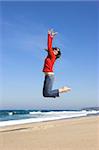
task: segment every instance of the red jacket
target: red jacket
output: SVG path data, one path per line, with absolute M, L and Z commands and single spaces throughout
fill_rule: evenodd
M 53 37 L 52 38 L 50 34 L 48 34 L 48 55 L 45 59 L 44 65 L 43 72 L 53 72 L 53 66 L 55 62 L 56 58 L 56 57 L 53 51 L 52 47 L 52 43 Z

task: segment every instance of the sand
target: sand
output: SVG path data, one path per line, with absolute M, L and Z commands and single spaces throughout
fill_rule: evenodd
M 90 117 L 85 117 L 72 119 L 44 122 L 38 123 L 34 123 L 21 125 L 17 125 L 6 127 L 0 128 L 0 149 L 3 150 L 99 150 L 99 116 L 94 116 Z

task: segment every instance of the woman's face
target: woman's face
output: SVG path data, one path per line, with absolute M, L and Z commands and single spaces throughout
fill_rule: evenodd
M 58 51 L 56 50 L 54 50 L 54 54 L 57 55 L 58 53 Z

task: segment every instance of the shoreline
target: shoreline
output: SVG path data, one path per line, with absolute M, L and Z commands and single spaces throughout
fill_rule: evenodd
M 17 125 L 1 128 L 0 129 L 0 149 L 5 150 L 30 150 L 34 149 L 35 150 L 98 150 L 99 146 L 99 116 L 89 116 L 85 117 L 75 118 L 69 119 L 65 119 L 57 120 L 42 122 L 33 123 Z
M 31 124 L 33 125 L 38 124 L 49 122 L 53 122 L 62 121 L 72 120 L 86 118 L 95 117 L 99 117 L 99 114 L 94 114 L 96 115 L 81 116 L 77 117 L 65 118 L 55 119 L 42 121 L 34 122 L 28 122 L 16 124 L 12 124 L 8 125 L 0 126 L 0 131 L 3 129 L 9 128 L 12 127 L 10 128 L 21 126 L 25 126 L 26 125 L 27 126 Z M 9 120 L 12 121 L 17 121 L 15 122 L 19 121 L 24 120 L 29 120 L 32 118 L 27 118 L 29 119 L 14 120 Z M 10 122 L 8 121 L 1 121 L 4 122 Z
M 87 114 L 83 115 L 85 114 L 78 116 L 71 117 L 63 118 L 65 117 L 61 118 L 57 118 L 56 119 L 54 118 L 47 119 L 46 117 L 44 121 L 44 118 L 43 121 L 41 117 L 41 119 L 37 118 L 38 119 L 40 119 L 36 121 L 32 120 L 35 118 L 20 119 L 16 120 L 14 120 L 0 121 L 0 129 L 6 127 L 4 128 L 11 126 L 21 125 L 35 123 L 39 123 L 52 121 L 65 120 L 72 119 L 76 119 L 86 117 L 99 116 L 99 113 L 95 114 L 91 114 L 85 115 Z

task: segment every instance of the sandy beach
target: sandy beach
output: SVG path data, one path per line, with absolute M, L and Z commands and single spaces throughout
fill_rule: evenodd
M 98 150 L 99 148 L 99 116 L 92 116 L 90 117 L 85 117 L 72 119 L 44 122 L 38 123 L 34 123 L 19 125 L 17 125 L 5 127 L 0 128 L 0 149 L 3 150 Z

